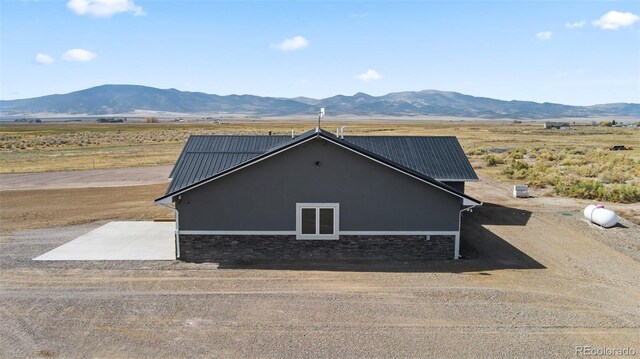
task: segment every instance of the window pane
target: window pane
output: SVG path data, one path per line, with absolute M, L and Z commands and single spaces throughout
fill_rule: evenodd
M 302 234 L 316 234 L 316 208 L 302 208 Z
M 320 208 L 320 234 L 334 234 L 334 208 Z

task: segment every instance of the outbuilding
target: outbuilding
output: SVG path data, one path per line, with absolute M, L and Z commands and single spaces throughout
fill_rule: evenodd
M 428 259 L 459 259 L 462 212 L 482 204 L 465 193 L 465 182 L 479 180 L 455 137 L 415 136 L 337 136 L 321 129 L 315 129 L 297 136 L 254 136 L 194 135 L 189 138 L 173 169 L 167 192 L 155 201 L 174 210 L 176 215 L 176 258 L 188 261 L 210 261 L 223 257 L 230 247 L 246 247 L 242 253 L 249 253 L 253 257 L 276 251 L 294 253 L 302 258 L 327 255 L 343 257 L 358 257 L 358 251 L 370 250 L 403 256 L 402 252 L 419 250 L 418 257 Z
M 554 122 L 546 121 L 544 124 L 544 129 L 552 129 L 565 130 L 569 130 L 571 127 L 569 123 L 567 122 Z

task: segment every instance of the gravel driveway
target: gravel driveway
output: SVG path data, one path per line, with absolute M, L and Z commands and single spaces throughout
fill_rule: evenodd
M 465 217 L 462 250 L 465 259 L 457 261 L 435 261 L 389 265 L 379 262 L 319 267 L 314 270 L 298 270 L 295 265 L 278 269 L 257 268 L 248 263 L 222 269 L 215 264 L 192 264 L 173 261 L 67 261 L 45 262 L 30 259 L 103 224 L 99 223 L 51 229 L 20 231 L 0 238 L 0 358 L 47 357 L 138 357 L 149 358 L 194 357 L 330 358 L 441 357 L 503 357 L 563 358 L 575 356 L 577 346 L 632 348 L 640 354 L 640 263 L 596 239 L 589 230 L 580 232 L 553 213 L 533 213 L 512 207 L 486 206 Z

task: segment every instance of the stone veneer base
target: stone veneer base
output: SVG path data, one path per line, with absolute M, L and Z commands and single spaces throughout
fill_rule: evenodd
M 431 236 L 431 240 L 426 240 L 426 236 L 371 236 L 349 235 L 340 236 L 340 240 L 296 240 L 295 236 L 237 235 L 180 235 L 180 260 L 192 262 L 247 263 L 258 261 L 270 261 L 283 263 L 304 261 L 315 262 L 360 261 L 415 261 L 441 259 L 453 259 L 454 251 L 454 236 Z

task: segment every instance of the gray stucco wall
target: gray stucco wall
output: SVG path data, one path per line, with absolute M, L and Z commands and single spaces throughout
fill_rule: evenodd
M 412 178 L 323 139 L 317 138 L 241 170 L 184 193 L 178 204 L 180 230 L 295 231 L 296 203 L 340 203 L 340 231 L 457 231 L 461 199 L 416 179 Z

